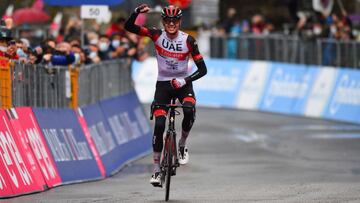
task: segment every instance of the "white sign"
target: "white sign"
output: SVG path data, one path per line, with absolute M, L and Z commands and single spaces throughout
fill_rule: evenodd
M 81 6 L 81 18 L 84 19 L 95 19 L 102 18 L 109 15 L 109 7 L 107 6 L 101 5 L 85 5 Z

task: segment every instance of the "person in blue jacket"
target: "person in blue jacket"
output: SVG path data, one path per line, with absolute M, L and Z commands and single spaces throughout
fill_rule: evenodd
M 70 44 L 66 42 L 62 42 L 56 46 L 55 50 L 52 50 L 51 52 L 44 55 L 43 58 L 45 61 L 46 62 L 50 62 L 52 65 L 57 66 L 66 66 L 70 65 L 74 63 L 76 59 L 75 55 L 72 51 L 71 53 L 71 48 Z

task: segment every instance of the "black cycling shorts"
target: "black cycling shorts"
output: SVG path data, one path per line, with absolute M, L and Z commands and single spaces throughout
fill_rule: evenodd
M 181 88 L 179 89 L 175 89 L 171 86 L 170 81 L 157 81 L 156 85 L 156 89 L 154 99 L 154 103 L 157 104 L 170 104 L 172 98 L 177 98 L 182 104 L 185 98 L 185 101 L 191 101 L 192 99 L 194 106 L 195 104 L 195 95 L 193 89 L 192 82 L 188 83 Z

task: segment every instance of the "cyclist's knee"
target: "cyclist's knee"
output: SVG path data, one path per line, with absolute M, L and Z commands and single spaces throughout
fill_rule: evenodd
M 183 106 L 186 108 L 183 108 L 184 117 L 187 117 L 188 119 L 195 120 L 195 103 L 190 102 L 186 101 L 183 104 Z
M 166 120 L 166 114 L 167 114 L 166 110 L 162 109 L 155 109 L 153 113 L 155 117 L 155 122 L 153 140 L 153 150 L 156 152 L 161 152 L 163 147 L 163 134 L 165 130 Z
M 154 133 L 156 135 L 162 135 L 165 129 L 166 121 L 166 117 L 164 116 L 158 116 L 158 118 L 157 116 L 155 120 Z

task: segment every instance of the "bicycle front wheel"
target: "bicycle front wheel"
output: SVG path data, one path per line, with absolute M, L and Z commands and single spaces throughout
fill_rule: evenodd
M 168 201 L 169 199 L 170 189 L 170 185 L 172 173 L 172 169 L 173 151 L 173 139 L 171 135 L 169 137 L 168 135 L 167 150 L 167 158 L 166 156 L 167 162 L 166 175 L 165 180 L 166 182 L 165 201 Z

